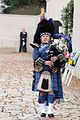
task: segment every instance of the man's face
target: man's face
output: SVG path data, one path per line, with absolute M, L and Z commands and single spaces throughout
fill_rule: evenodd
M 22 31 L 25 32 L 25 28 L 23 28 Z
M 49 43 L 50 37 L 49 35 L 45 35 L 45 34 L 41 36 L 41 43 Z

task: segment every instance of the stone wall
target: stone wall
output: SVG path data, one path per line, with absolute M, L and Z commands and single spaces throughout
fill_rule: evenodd
M 33 41 L 33 36 L 35 32 L 37 25 L 39 17 L 39 16 L 22 15 L 12 15 L 0 14 L 0 47 L 13 47 L 17 48 L 17 52 L 18 51 L 19 43 L 19 34 L 23 27 L 25 27 L 27 31 L 28 35 L 28 51 L 31 51 L 32 49 L 29 44 L 30 43 Z

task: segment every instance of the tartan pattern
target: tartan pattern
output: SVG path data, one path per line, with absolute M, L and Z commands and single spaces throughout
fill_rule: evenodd
M 54 91 L 55 95 L 55 99 L 58 99 L 63 98 L 62 82 L 61 75 L 60 71 L 55 72 L 57 73 L 52 73 L 51 76 L 51 86 Z M 36 91 L 38 91 L 37 87 L 38 85 L 39 80 L 42 72 L 35 72 L 34 84 L 34 88 L 31 90 Z
M 59 69 L 57 72 L 53 73 L 51 72 L 51 68 L 50 67 L 45 65 L 42 71 L 40 72 L 35 72 L 37 71 L 34 72 L 35 76 L 34 80 L 33 81 L 32 91 L 38 91 L 37 86 L 38 88 L 38 83 L 41 75 L 43 71 L 47 71 L 50 72 L 51 76 L 51 87 L 55 94 L 55 99 L 60 99 L 61 98 L 62 100 L 63 96 L 62 83 L 61 74 Z M 45 60 L 43 61 L 47 60 L 45 52 L 47 51 L 50 44 L 46 44 L 48 45 L 41 46 L 38 51 L 38 49 L 35 50 L 35 52 L 33 52 L 33 56 L 34 60 L 39 59 L 37 58 L 36 57 L 36 56 L 41 57 L 41 59 Z

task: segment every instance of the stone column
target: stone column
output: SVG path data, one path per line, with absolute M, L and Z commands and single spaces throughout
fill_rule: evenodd
M 74 0 L 74 14 L 73 27 L 73 39 L 72 43 L 73 45 L 73 49 L 75 49 L 80 50 L 80 0 Z

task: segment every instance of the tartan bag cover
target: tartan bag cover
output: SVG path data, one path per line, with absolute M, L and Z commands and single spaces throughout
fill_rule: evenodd
M 46 92 L 48 92 L 52 90 L 51 87 L 51 76 L 49 72 L 47 71 L 46 71 L 42 72 L 42 73 L 39 80 L 38 86 L 38 90 Z

